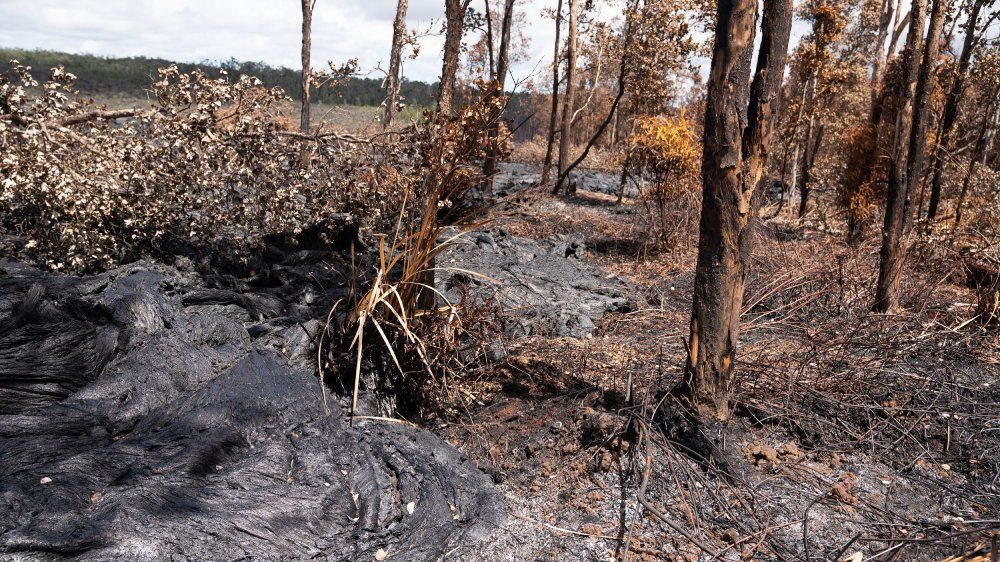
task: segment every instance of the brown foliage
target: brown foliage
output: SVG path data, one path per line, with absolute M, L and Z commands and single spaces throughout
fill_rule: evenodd
M 266 235 L 297 233 L 309 227 L 326 227 L 348 215 L 361 229 L 389 233 L 404 206 L 409 220 L 420 215 L 424 198 L 435 189 L 446 208 L 462 195 L 464 171 L 432 172 L 476 156 L 472 147 L 482 146 L 475 128 L 483 123 L 464 112 L 458 119 L 365 139 L 326 131 L 311 135 L 291 132 L 280 110 L 287 98 L 281 90 L 264 88 L 256 78 L 211 79 L 199 72 L 184 75 L 174 67 L 162 69 L 152 89 L 156 104 L 123 122 L 94 118 L 92 103 L 79 98 L 72 89 L 74 77 L 57 68 L 40 90 L 25 68 L 13 62 L 17 82 L 0 77 L 0 177 L 0 209 L 28 238 L 23 250 L 55 269 L 82 271 L 97 269 L 153 251 L 166 238 L 175 238 L 206 251 L 223 245 L 244 256 L 260 245 Z M 477 106 L 469 110 L 488 117 L 497 111 Z M 306 166 L 299 157 L 302 150 L 312 154 Z

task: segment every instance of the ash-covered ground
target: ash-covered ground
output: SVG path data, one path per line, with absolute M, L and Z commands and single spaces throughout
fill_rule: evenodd
M 633 197 L 617 206 L 617 177 L 590 171 L 579 178 L 577 195 L 555 199 L 533 188 L 534 170 L 510 165 L 497 180 L 498 199 L 489 224 L 463 236 L 440 259 L 437 285 L 454 303 L 469 295 L 495 305 L 506 329 L 475 376 L 450 382 L 466 400 L 425 428 L 374 420 L 348 422 L 346 397 L 324 397 L 315 368 L 316 338 L 332 303 L 344 296 L 350 281 L 350 255 L 317 246 L 275 249 L 248 271 L 220 274 L 182 257 L 167 265 L 141 261 L 85 278 L 51 273 L 9 259 L 0 265 L 0 557 L 13 560 L 80 559 L 587 560 L 666 560 L 939 559 L 989 545 L 989 531 L 999 528 L 1000 375 L 995 358 L 1000 346 L 995 330 L 963 322 L 972 294 L 958 283 L 923 285 L 924 276 L 939 278 L 931 262 L 917 264 L 907 288 L 912 315 L 889 318 L 860 312 L 874 258 L 870 248 L 843 258 L 826 234 L 800 226 L 762 227 L 748 290 L 735 418 L 726 425 L 691 428 L 662 395 L 680 379 L 695 257 L 691 241 L 663 245 L 650 237 L 648 209 Z

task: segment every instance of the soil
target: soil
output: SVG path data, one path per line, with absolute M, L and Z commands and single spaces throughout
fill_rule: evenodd
M 854 251 L 841 244 L 842 234 L 777 218 L 761 226 L 749 284 L 742 338 L 735 416 L 724 425 L 691 426 L 662 393 L 680 382 L 690 309 L 697 232 L 686 232 L 686 243 L 659 242 L 648 235 L 651 220 L 641 199 L 615 205 L 616 193 L 584 184 L 573 197 L 555 199 L 527 188 L 534 176 L 516 180 L 491 216 L 508 234 L 543 241 L 570 240 L 584 251 L 577 258 L 614 275 L 631 292 L 636 308 L 605 312 L 585 338 L 532 335 L 515 340 L 489 385 L 478 380 L 463 420 L 436 429 L 496 480 L 512 514 L 488 541 L 462 552 L 455 560 L 944 560 L 986 560 L 1000 528 L 1000 368 L 996 359 L 1000 341 L 995 329 L 970 321 L 976 296 L 933 248 L 915 252 L 905 289 L 908 313 L 892 316 L 869 314 L 870 286 L 878 263 L 873 240 Z M 644 500 L 671 522 L 666 525 L 638 501 L 645 471 L 650 474 Z
M 875 315 L 866 312 L 876 259 L 872 242 L 852 250 L 824 226 L 774 219 L 760 226 L 745 306 L 734 417 L 724 424 L 695 422 L 666 394 L 681 378 L 692 293 L 695 231 L 665 241 L 652 236 L 645 203 L 631 196 L 618 206 L 616 176 L 590 171 L 578 178 L 576 195 L 556 199 L 534 188 L 535 170 L 509 165 L 498 179 L 489 225 L 466 235 L 443 256 L 437 285 L 454 302 L 471 296 L 498 305 L 507 335 L 482 366 L 449 382 L 466 400 L 423 428 L 376 420 L 348 423 L 345 399 L 323 398 L 312 361 L 316 333 L 330 305 L 346 291 L 348 259 L 321 253 L 277 252 L 265 270 L 248 277 L 195 273 L 183 259 L 170 266 L 139 262 L 84 279 L 46 273 L 15 262 L 0 263 L 0 499 L 0 556 L 11 559 L 314 558 L 353 560 L 929 560 L 988 554 L 1000 522 L 1000 337 L 995 329 L 971 321 L 976 298 L 935 247 L 918 248 L 907 272 L 905 314 Z

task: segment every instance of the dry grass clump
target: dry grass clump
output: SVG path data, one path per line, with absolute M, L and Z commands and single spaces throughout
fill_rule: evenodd
M 428 417 L 441 413 L 454 403 L 454 388 L 449 385 L 448 376 L 456 376 L 478 355 L 485 340 L 481 333 L 492 330 L 492 322 L 480 307 L 466 301 L 454 303 L 435 287 L 434 272 L 446 269 L 477 277 L 477 272 L 436 267 L 436 259 L 449 243 L 461 236 L 468 221 L 461 203 L 469 191 L 483 180 L 479 166 L 472 165 L 484 155 L 489 128 L 504 110 L 501 98 L 484 96 L 480 101 L 466 107 L 455 118 L 433 118 L 430 125 L 411 138 L 418 145 L 420 180 L 412 192 L 413 202 L 404 199 L 392 234 L 379 236 L 377 259 L 368 267 L 357 267 L 353 278 L 362 280 L 350 290 L 346 305 L 335 326 L 324 334 L 334 345 L 320 349 L 320 364 L 340 373 L 340 382 L 352 397 L 352 413 L 357 416 L 362 412 L 357 400 L 363 388 L 374 401 L 374 413 L 384 416 L 410 414 Z M 336 305 L 329 315 L 332 322 L 337 311 Z

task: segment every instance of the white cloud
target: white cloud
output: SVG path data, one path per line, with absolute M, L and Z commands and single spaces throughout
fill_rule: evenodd
M 124 0 L 0 0 L 0 45 L 21 48 L 36 48 L 110 56 L 148 56 L 188 62 L 233 58 L 298 68 L 300 61 L 301 6 L 297 0 L 164 0 L 156 2 Z M 317 0 L 313 24 L 313 66 L 324 66 L 326 61 L 342 62 L 349 58 L 358 58 L 363 68 L 372 69 L 388 58 L 396 0 Z M 530 28 L 532 62 L 513 69 L 518 78 L 545 64 L 551 58 L 552 22 L 541 18 L 542 0 L 527 0 L 518 7 L 525 12 Z M 421 53 L 417 60 L 404 60 L 404 74 L 410 78 L 434 82 L 438 78 L 443 37 L 432 35 L 422 39 Z M 433 21 L 443 20 L 443 0 L 410 0 L 407 27 L 425 29 Z M 435 34 L 441 30 L 439 22 L 431 29 Z
M 148 56 L 186 62 L 234 59 L 298 68 L 300 64 L 301 3 L 296 0 L 0 0 L 0 46 L 45 49 L 110 56 Z M 363 69 L 372 69 L 388 58 L 396 0 L 317 0 L 313 25 L 313 67 L 324 67 L 327 60 L 339 63 L 357 57 Z M 541 78 L 552 57 L 553 21 L 542 17 L 543 8 L 553 8 L 556 0 L 519 0 L 517 9 L 526 16 L 529 60 L 512 68 L 514 79 Z M 403 72 L 408 78 L 433 82 L 439 78 L 443 36 L 432 35 L 422 38 L 420 57 L 403 62 Z M 406 26 L 426 30 L 432 21 L 438 22 L 430 29 L 436 34 L 441 28 L 444 0 L 410 0 Z M 605 19 L 621 13 L 621 1 L 601 8 Z M 797 22 L 792 41 L 801 33 L 801 22 Z M 481 10 L 482 2 L 477 1 L 474 7 Z

